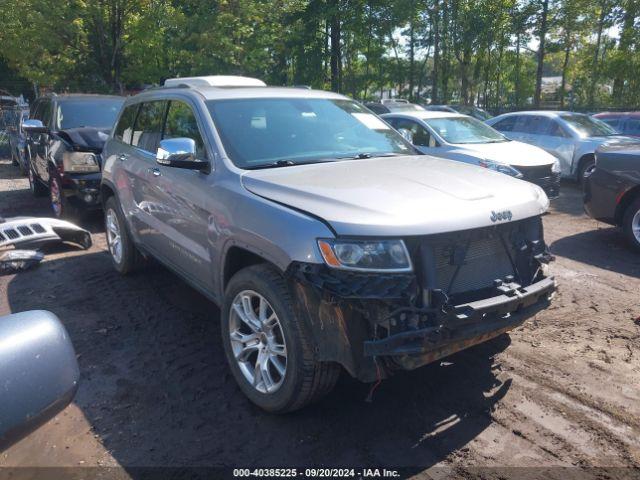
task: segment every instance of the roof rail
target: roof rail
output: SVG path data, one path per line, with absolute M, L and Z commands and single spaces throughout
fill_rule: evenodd
M 267 85 L 262 81 L 255 78 L 239 76 L 232 76 L 215 75 L 211 76 L 190 77 L 178 78 L 173 78 L 165 80 L 164 85 L 166 87 L 208 87 L 264 87 Z

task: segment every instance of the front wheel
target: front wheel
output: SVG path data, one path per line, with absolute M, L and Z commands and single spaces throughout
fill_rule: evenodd
M 586 180 L 586 179 L 594 170 L 596 165 L 594 156 L 591 155 L 587 156 L 581 161 L 578 173 L 578 183 L 583 186 Z
M 106 201 L 104 214 L 107 245 L 114 267 L 120 274 L 125 275 L 133 272 L 140 266 L 142 259 L 126 227 L 124 216 L 118 203 L 113 195 Z
M 340 373 L 340 368 L 337 364 L 317 362 L 314 357 L 312 341 L 299 319 L 295 317 L 292 297 L 282 275 L 267 263 L 245 268 L 232 277 L 226 290 L 221 319 L 221 330 L 224 349 L 234 378 L 245 395 L 256 405 L 269 412 L 283 413 L 299 409 L 321 398 L 333 389 Z
M 49 187 L 49 197 L 52 210 L 56 218 L 71 220 L 81 220 L 81 216 L 80 211 L 70 204 L 64 196 L 59 178 L 55 176 L 51 176 Z
M 626 210 L 623 218 L 622 227 L 629 243 L 635 250 L 640 251 L 640 198 L 638 198 L 629 205 Z

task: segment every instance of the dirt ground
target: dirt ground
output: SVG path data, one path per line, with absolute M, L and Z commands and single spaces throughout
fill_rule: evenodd
M 126 470 L 138 466 L 334 466 L 409 467 L 417 476 L 443 478 L 451 473 L 464 477 L 501 478 L 535 473 L 540 478 L 569 478 L 573 472 L 600 478 L 621 478 L 632 474 L 631 470 L 598 470 L 593 467 L 640 467 L 640 256 L 629 251 L 618 231 L 583 215 L 580 190 L 568 183 L 544 220 L 547 241 L 557 258 L 551 269 L 561 287 L 552 307 L 510 334 L 460 353 L 443 362 L 398 375 L 382 383 L 371 404 L 364 401 L 369 387 L 342 376 L 336 391 L 319 404 L 287 416 L 266 415 L 249 403 L 237 388 L 226 365 L 219 336 L 219 310 L 169 272 L 156 266 L 127 279 L 118 276 L 111 266 L 99 217 L 89 221 L 95 245 L 88 251 L 59 248 L 49 251 L 44 263 L 31 271 L 0 277 L 0 314 L 35 309 L 52 310 L 63 320 L 75 346 L 81 370 L 81 385 L 73 404 L 38 431 L 0 455 L 0 466 L 122 466 Z M 47 200 L 30 196 L 27 183 L 7 161 L 0 161 L 0 216 L 49 214 Z M 543 474 L 533 467 L 554 467 Z

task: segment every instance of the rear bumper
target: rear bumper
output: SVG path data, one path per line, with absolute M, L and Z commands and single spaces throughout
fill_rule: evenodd
M 552 278 L 544 278 L 536 283 L 508 294 L 504 294 L 489 298 L 455 306 L 446 314 L 441 326 L 399 333 L 383 339 L 364 342 L 364 356 L 416 356 L 406 362 L 406 368 L 413 368 L 438 359 L 462 349 L 481 342 L 521 325 L 525 320 L 548 306 L 552 294 L 556 289 L 556 281 Z

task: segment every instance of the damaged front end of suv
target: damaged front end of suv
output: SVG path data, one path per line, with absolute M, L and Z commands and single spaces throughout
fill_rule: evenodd
M 553 258 L 544 242 L 541 216 L 535 216 L 527 219 L 470 230 L 405 238 L 395 242 L 406 247 L 407 257 L 404 268 L 371 272 L 341 264 L 341 256 L 348 263 L 363 254 L 362 242 L 349 240 L 319 245 L 327 265 L 293 263 L 287 273 L 298 301 L 299 315 L 305 319 L 316 342 L 317 354 L 320 360 L 338 362 L 353 376 L 363 381 L 372 381 L 389 376 L 396 370 L 416 368 L 495 337 L 519 326 L 526 320 L 548 306 L 556 287 L 555 279 L 546 275 L 547 265 Z M 376 248 L 375 241 L 364 247 Z

